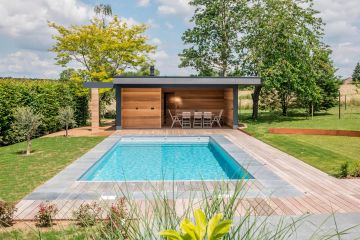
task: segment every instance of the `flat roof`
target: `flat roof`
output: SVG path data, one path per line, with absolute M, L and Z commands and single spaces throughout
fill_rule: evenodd
M 129 77 L 122 76 L 118 77 L 115 77 L 112 83 L 91 82 L 87 82 L 83 85 L 88 88 L 110 88 L 116 85 L 127 87 L 154 86 L 217 86 L 242 85 L 261 85 L 261 79 L 258 77 L 192 77 L 170 76 L 145 76 L 137 77 L 139 76 Z

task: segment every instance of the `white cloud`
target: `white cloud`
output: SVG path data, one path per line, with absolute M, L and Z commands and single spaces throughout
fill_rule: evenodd
M 151 0 L 138 0 L 138 6 L 144 7 L 149 5 L 150 1 Z
M 161 46 L 162 42 L 159 38 L 153 38 L 152 40 L 151 38 L 151 43 L 159 46 L 160 44 Z
M 47 25 L 47 21 L 52 21 L 66 25 L 83 23 L 89 20 L 93 14 L 93 9 L 88 5 L 86 5 L 76 0 L 34 0 L 30 1 L 26 0 L 15 0 L 17 1 L 0 0 L 0 15 L 2 19 L 0 22 L 0 35 L 8 37 L 14 41 L 20 48 L 35 49 L 47 49 L 51 43 L 51 30 Z
M 173 25 L 170 23 L 166 22 L 165 25 L 168 29 L 174 29 L 174 25 Z
M 19 51 L 12 53 L 5 56 L 0 59 L 0 76 L 26 77 L 47 78 L 57 78 L 61 69 L 59 66 L 54 65 L 54 61 L 51 57 L 47 55 L 43 56 L 32 51 Z
M 338 74 L 344 77 L 350 76 L 356 64 L 360 59 L 360 0 L 317 0 L 314 7 L 320 11 L 320 15 L 326 24 L 325 29 L 325 37 L 326 43 L 330 45 L 333 51 L 333 57 L 336 67 L 339 68 Z
M 193 7 L 189 5 L 189 0 L 170 0 L 172 1 L 166 0 L 158 0 L 159 5 L 158 8 L 158 12 L 163 15 L 178 15 L 184 17 L 187 19 L 192 15 L 194 11 Z

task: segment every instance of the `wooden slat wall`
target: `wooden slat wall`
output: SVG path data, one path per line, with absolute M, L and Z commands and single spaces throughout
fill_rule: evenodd
M 161 106 L 161 97 L 162 93 L 161 88 L 126 88 L 122 90 L 122 127 L 126 129 L 133 128 L 145 129 L 148 128 L 161 128 L 161 117 L 162 113 Z
M 233 126 L 233 89 L 231 88 L 228 88 L 224 89 L 224 106 L 225 104 L 224 120 L 225 124 L 231 127 Z
M 177 104 L 177 112 L 188 111 L 202 111 L 200 112 L 208 111 L 212 112 L 217 113 L 222 109 L 224 109 L 224 89 L 165 89 L 166 92 L 171 92 L 175 93 L 175 97 L 181 100 L 181 102 Z

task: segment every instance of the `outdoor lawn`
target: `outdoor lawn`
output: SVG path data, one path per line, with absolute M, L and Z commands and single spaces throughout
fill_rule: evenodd
M 56 137 L 52 138 L 40 138 L 33 140 L 33 152 L 30 157 L 22 154 L 26 145 L 25 143 L 20 143 L 0 148 L 0 199 L 3 199 L 7 201 L 19 201 L 34 189 L 55 175 L 69 164 L 92 148 L 105 138 L 103 137 Z
M 356 163 L 360 162 L 360 138 L 352 137 L 322 136 L 300 135 L 277 135 L 268 133 L 268 128 L 297 128 L 320 129 L 355 130 L 360 130 L 360 107 L 351 107 L 346 110 L 342 107 L 342 118 L 338 120 L 338 108 L 334 108 L 327 112 L 320 113 L 315 116 L 313 120 L 309 116 L 308 118 L 299 113 L 294 112 L 290 113 L 288 117 L 282 117 L 279 113 L 261 112 L 258 121 L 255 122 L 249 119 L 249 112 L 243 112 L 241 118 L 242 122 L 248 123 L 248 127 L 245 131 L 249 133 L 253 136 L 319 169 L 329 174 L 336 174 L 342 163 L 349 162 L 350 169 Z

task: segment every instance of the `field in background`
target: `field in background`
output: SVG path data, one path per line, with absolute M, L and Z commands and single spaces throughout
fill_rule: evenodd
M 249 110 L 243 110 L 240 114 L 240 120 L 249 126 L 245 131 L 257 138 L 307 163 L 329 174 L 336 174 L 342 163 L 349 162 L 351 169 L 355 164 L 360 162 L 360 138 L 350 137 L 324 136 L 292 135 L 280 135 L 270 134 L 268 131 L 269 128 L 297 128 L 320 129 L 355 130 L 360 131 L 360 106 L 348 106 L 346 111 L 343 105 L 341 112 L 341 119 L 338 118 L 338 108 L 334 108 L 326 112 L 316 114 L 313 119 L 309 118 L 298 112 L 291 112 L 288 117 L 281 116 L 280 112 L 260 112 L 259 119 L 255 122 L 250 119 L 251 113 Z

